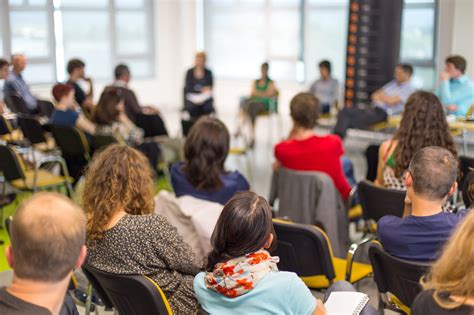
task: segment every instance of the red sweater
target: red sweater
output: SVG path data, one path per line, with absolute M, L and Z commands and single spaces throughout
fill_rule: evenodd
M 335 135 L 329 135 L 321 137 L 315 135 L 304 140 L 286 140 L 276 145 L 275 150 L 275 157 L 285 168 L 304 171 L 319 171 L 328 174 L 333 180 L 336 187 L 344 199 L 347 199 L 351 191 L 351 187 L 345 177 L 343 172 L 341 160 L 344 150 L 340 138 Z

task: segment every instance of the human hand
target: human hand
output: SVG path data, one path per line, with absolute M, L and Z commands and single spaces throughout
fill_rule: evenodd
M 446 71 L 442 71 L 440 75 L 440 80 L 442 81 L 446 81 L 450 79 L 450 76 L 448 72 Z
M 453 104 L 449 105 L 447 105 L 446 108 L 447 108 L 449 112 L 456 112 L 458 108 L 458 106 Z
M 272 169 L 273 171 L 277 171 L 281 166 L 281 163 L 279 161 L 275 161 L 272 165 Z

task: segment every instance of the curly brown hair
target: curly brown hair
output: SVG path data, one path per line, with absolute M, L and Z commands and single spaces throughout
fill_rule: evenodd
M 101 238 L 105 230 L 104 228 L 107 224 L 115 212 L 122 209 L 129 214 L 134 215 L 150 214 L 154 212 L 154 197 L 153 174 L 146 157 L 138 151 L 128 146 L 121 144 L 115 144 L 108 147 L 94 156 L 86 171 L 83 200 L 83 207 L 86 213 L 87 219 L 87 236 L 88 240 L 97 240 Z
M 417 91 L 410 96 L 407 101 L 400 125 L 394 137 L 398 142 L 394 157 L 396 166 L 395 173 L 396 177 L 401 177 L 406 169 L 407 169 L 412 158 L 415 153 L 422 148 L 429 146 L 436 146 L 447 149 L 457 158 L 457 151 L 452 137 L 450 133 L 443 106 L 437 96 L 430 92 L 422 91 Z

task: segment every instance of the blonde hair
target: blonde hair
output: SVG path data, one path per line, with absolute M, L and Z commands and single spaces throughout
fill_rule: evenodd
M 207 55 L 206 52 L 202 51 L 200 51 L 195 54 L 195 58 L 201 57 L 202 58 L 205 60 L 207 59 Z
M 87 221 L 87 239 L 92 240 L 101 239 L 105 230 L 104 228 L 117 210 L 122 209 L 129 214 L 135 215 L 150 214 L 154 212 L 153 178 L 153 174 L 147 158 L 140 152 L 128 146 L 120 144 L 114 144 L 95 155 L 88 167 L 85 175 L 85 179 L 83 201 L 83 207 L 86 213 Z
M 422 278 L 421 283 L 425 290 L 434 290 L 433 295 L 434 299 L 442 308 L 451 309 L 458 307 L 466 303 L 468 299 L 474 297 L 474 211 L 470 211 L 468 215 L 458 227 L 446 245 L 441 256 L 433 265 L 428 276 Z M 457 301 L 447 298 L 443 295 L 446 294 L 462 298 Z

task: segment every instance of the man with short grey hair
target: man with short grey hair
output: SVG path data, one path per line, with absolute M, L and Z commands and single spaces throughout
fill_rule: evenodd
M 385 216 L 378 221 L 377 228 L 378 236 L 385 250 L 392 255 L 400 258 L 413 261 L 430 262 L 437 259 L 444 244 L 458 224 L 467 214 L 469 210 L 460 210 L 456 213 L 444 212 L 443 207 L 449 197 L 457 191 L 458 160 L 448 150 L 438 147 L 425 147 L 416 152 L 409 165 L 405 179 L 407 190 L 404 213 L 402 218 L 394 216 Z M 379 206 L 383 208 L 383 203 Z
M 86 236 L 86 223 L 85 216 L 82 210 L 65 197 L 56 193 L 38 193 L 23 202 L 16 211 L 11 224 L 11 245 L 6 250 L 6 256 L 9 264 L 12 268 L 14 276 L 11 285 L 5 288 L 0 288 L 0 314 L 16 315 L 21 314 L 64 314 L 63 303 L 73 269 L 81 266 L 86 256 L 85 240 Z

